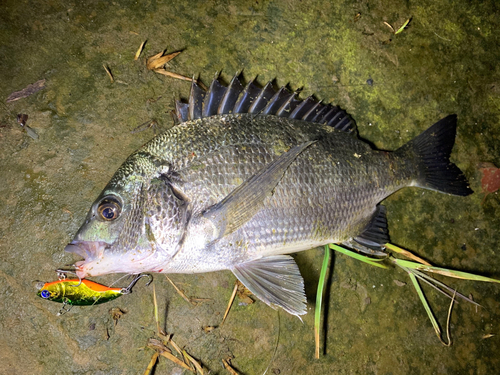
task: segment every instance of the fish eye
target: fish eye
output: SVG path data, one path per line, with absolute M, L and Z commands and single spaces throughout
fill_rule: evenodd
M 111 196 L 107 196 L 101 201 L 98 206 L 98 212 L 101 218 L 106 221 L 112 221 L 118 218 L 121 212 L 121 205 L 119 201 L 115 198 Z
M 46 299 L 50 297 L 50 292 L 47 290 L 42 290 L 40 294 L 41 297 Z

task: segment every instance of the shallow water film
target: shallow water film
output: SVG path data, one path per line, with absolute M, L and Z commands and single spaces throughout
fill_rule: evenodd
M 392 242 L 439 266 L 500 278 L 500 195 L 484 189 L 484 162 L 500 167 L 500 9 L 497 1 L 300 1 L 50 1 L 41 2 L 4 0 L 0 5 L 0 176 L 0 293 L 0 374 L 144 374 L 156 350 L 148 339 L 161 339 L 155 317 L 154 288 L 160 328 L 211 374 L 229 374 L 222 361 L 229 361 L 236 374 L 321 374 L 492 374 L 500 372 L 500 285 L 438 278 L 483 306 L 477 307 L 464 301 L 454 305 L 449 326 L 453 344 L 447 348 L 438 339 L 406 273 L 398 269 L 382 270 L 337 253 L 333 257 L 326 295 L 320 358 L 314 359 L 314 303 L 323 254 L 322 248 L 300 253 L 296 259 L 304 277 L 309 304 L 303 321 L 258 301 L 249 305 L 243 296 L 237 297 L 224 324 L 220 325 L 236 279 L 230 272 L 190 275 L 169 275 L 177 287 L 193 300 L 187 302 L 163 275 L 154 275 L 153 286 L 139 280 L 132 293 L 98 306 L 76 306 L 58 317 L 61 305 L 37 297 L 36 282 L 57 280 L 54 270 L 78 259 L 62 250 L 82 224 L 89 207 L 126 157 L 157 133 L 173 126 L 172 113 L 177 98 L 187 98 L 191 83 L 148 70 L 145 59 L 161 52 L 183 51 L 167 63 L 165 70 L 187 77 L 198 76 L 207 85 L 218 71 L 226 82 L 240 69 L 247 81 L 257 76 L 261 85 L 270 80 L 316 98 L 342 106 L 356 120 L 360 136 L 380 149 L 394 150 L 449 113 L 458 114 L 458 129 L 452 159 L 466 174 L 475 193 L 467 197 L 457 197 L 406 187 L 385 200 Z M 423 287 L 444 332 L 450 300 L 427 287 Z M 190 372 L 161 355 L 151 370 L 156 374 L 178 374 Z M 101 284 L 126 287 L 131 280 L 112 274 L 94 279 Z M 137 61 L 133 59 L 142 42 L 147 41 Z

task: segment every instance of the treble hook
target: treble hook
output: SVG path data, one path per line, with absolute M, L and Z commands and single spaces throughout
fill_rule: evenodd
M 67 277 L 68 272 L 77 276 L 79 280 L 79 283 L 76 285 L 71 285 L 69 286 L 76 287 L 77 287 L 81 285 L 82 283 L 82 278 L 79 277 L 74 270 L 66 269 L 58 269 L 56 270 L 58 278 L 61 282 L 61 280 L 65 280 Z
M 65 297 L 63 300 L 63 304 L 60 310 L 57 314 L 57 316 L 60 316 L 65 314 L 69 312 L 73 306 L 72 304 L 68 303 L 69 300 Z
M 119 293 L 126 294 L 132 293 L 132 289 L 139 279 L 143 277 L 148 277 L 149 279 L 148 284 L 147 282 L 146 286 L 150 285 L 153 280 L 153 279 L 152 275 L 148 274 L 138 274 L 131 282 L 127 287 L 121 289 Z

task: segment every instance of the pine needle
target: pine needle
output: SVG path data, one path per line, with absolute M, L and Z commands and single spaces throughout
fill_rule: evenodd
M 138 60 L 142 52 L 147 41 L 148 40 L 146 40 L 142 42 L 140 46 L 135 55 L 134 60 Z
M 114 81 L 114 78 L 109 68 L 110 67 L 108 67 L 104 64 L 103 63 L 103 67 L 108 75 L 110 79 L 111 83 L 115 82 Z
M 186 301 L 191 304 L 195 306 L 196 304 L 189 298 L 185 295 L 183 291 L 178 288 L 168 276 L 165 276 L 166 278 L 171 284 L 175 289 L 180 296 Z

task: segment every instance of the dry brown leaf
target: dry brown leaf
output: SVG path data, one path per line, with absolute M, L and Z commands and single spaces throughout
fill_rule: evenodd
M 164 53 L 165 52 L 161 52 L 147 59 L 147 68 L 150 70 L 155 70 L 161 68 L 167 63 L 181 53 L 180 50 L 179 52 L 175 52 L 167 55 L 163 55 Z
M 7 103 L 15 101 L 29 96 L 45 88 L 45 83 L 46 81 L 47 80 L 43 79 L 29 85 L 23 89 L 19 91 L 11 93 L 6 100 Z

